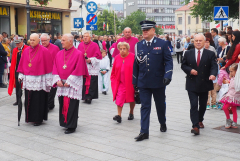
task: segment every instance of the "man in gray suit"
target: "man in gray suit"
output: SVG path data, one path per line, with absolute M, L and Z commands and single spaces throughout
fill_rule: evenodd
M 57 38 L 57 39 L 54 44 L 59 47 L 60 50 L 64 49 L 62 48 L 61 39 L 62 38 L 60 34 L 59 34 Z

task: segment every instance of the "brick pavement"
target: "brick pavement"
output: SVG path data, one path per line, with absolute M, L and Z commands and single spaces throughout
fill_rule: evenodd
M 240 156 L 240 139 L 239 134 L 226 132 L 212 129 L 225 124 L 225 116 L 222 110 L 211 110 L 206 112 L 204 123 L 206 127 L 201 131 L 199 136 L 193 136 L 190 132 L 191 126 L 189 110 L 189 102 L 187 94 L 185 90 L 185 75 L 181 70 L 179 65 L 174 57 L 174 69 L 173 80 L 167 88 L 167 123 L 168 131 L 161 134 L 154 103 L 152 108 L 150 130 L 150 139 L 139 142 L 135 142 L 133 138 L 139 134 L 140 126 L 140 104 L 135 107 L 135 118 L 132 122 L 127 120 L 129 110 L 129 106 L 126 104 L 123 109 L 123 121 L 119 125 L 111 119 L 117 112 L 116 106 L 112 101 L 112 96 L 110 92 L 107 96 L 100 94 L 100 99 L 96 100 L 90 105 L 80 103 L 78 127 L 75 133 L 70 135 L 65 135 L 63 128 L 59 126 L 58 119 L 58 102 L 56 102 L 56 108 L 49 113 L 49 119 L 42 126 L 36 127 L 29 123 L 24 123 L 24 111 L 22 115 L 21 126 L 17 126 L 17 107 L 12 105 L 15 100 L 15 96 L 7 97 L 7 89 L 0 89 L 0 161 L 22 161 L 33 160 L 56 161 L 67 160 L 71 161 L 75 160 L 88 161 L 100 160 L 121 161 L 139 160 L 140 161 L 164 161 L 168 160 L 183 161 L 199 161 L 203 160 L 218 161 L 230 161 L 239 160 Z

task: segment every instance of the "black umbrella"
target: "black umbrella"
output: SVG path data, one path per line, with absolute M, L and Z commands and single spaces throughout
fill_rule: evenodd
M 18 126 L 20 126 L 20 120 L 22 112 L 22 89 L 20 88 L 18 92 L 18 101 L 17 99 L 18 103 Z M 18 82 L 20 85 L 21 88 L 21 82 L 22 81 Z

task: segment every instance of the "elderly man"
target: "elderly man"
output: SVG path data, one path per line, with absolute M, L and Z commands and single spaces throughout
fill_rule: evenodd
M 59 99 L 60 108 L 59 109 L 59 118 L 60 126 L 67 128 L 64 134 L 69 134 L 74 132 L 77 127 L 78 117 L 79 101 L 82 97 L 83 76 L 88 76 L 88 72 L 86 64 L 84 55 L 78 50 L 73 46 L 74 38 L 71 34 L 65 34 L 62 38 L 62 47 L 65 48 L 58 53 L 56 59 L 54 60 L 53 75 L 53 86 L 57 87 L 57 95 L 60 96 Z
M 145 21 L 140 22 L 140 24 L 142 29 L 144 40 L 138 43 L 137 44 L 135 50 L 135 60 L 133 70 L 133 83 L 135 87 L 135 90 L 140 89 L 141 109 L 141 127 L 140 134 L 136 137 L 136 141 L 141 141 L 149 138 L 149 133 L 150 115 L 151 109 L 152 95 L 153 95 L 156 107 L 157 114 L 158 116 L 158 120 L 160 124 L 160 132 L 167 132 L 166 119 L 166 111 L 165 94 L 166 86 L 171 82 L 173 70 L 173 63 L 170 51 L 167 42 L 161 39 L 154 36 L 156 23 L 153 21 Z
M 58 47 L 58 46 L 55 45 L 50 43 L 50 36 L 47 34 L 43 33 L 40 38 L 42 43 L 42 47 L 43 46 L 48 49 L 49 53 L 49 57 L 51 57 L 53 61 L 54 61 L 57 54 L 60 50 Z M 51 88 L 51 90 L 49 94 L 48 95 L 48 106 L 49 110 L 52 110 L 55 106 L 54 101 L 57 89 L 56 91 L 56 88 Z
M 3 37 L 0 33 L 0 88 L 7 88 L 7 87 L 4 83 L 3 85 L 2 78 L 2 77 L 4 73 L 4 69 L 5 65 L 7 62 L 7 57 L 6 57 L 8 53 L 6 52 L 2 44 L 1 43 L 3 39 Z
M 13 90 L 14 86 L 16 89 L 16 101 L 13 105 L 15 106 L 18 105 L 18 101 L 19 95 L 18 97 L 19 91 L 20 89 L 21 91 L 21 84 L 18 80 L 18 77 L 19 73 L 17 71 L 18 67 L 22 54 L 24 51 L 28 46 L 26 45 L 24 45 L 23 40 L 25 38 L 20 37 L 16 37 L 16 39 L 14 41 L 15 45 L 16 43 L 16 48 L 13 49 L 11 62 L 10 73 L 10 77 L 8 91 L 8 93 L 11 97 Z
M 124 36 L 124 37 L 119 39 L 116 44 L 116 46 L 117 46 L 119 42 L 125 42 L 129 43 L 130 47 L 130 48 L 129 52 L 131 53 L 135 53 L 135 46 L 138 41 L 138 39 L 134 37 L 131 36 L 132 34 L 131 28 L 127 27 L 126 27 L 123 32 Z M 112 56 L 113 57 L 117 56 L 120 52 L 119 51 L 116 47 L 115 49 Z
M 98 46 L 97 43 L 91 41 L 91 38 L 89 33 L 87 31 L 84 35 L 83 40 L 84 42 L 79 44 L 78 49 L 84 54 L 86 61 L 87 65 L 89 74 L 89 77 L 85 78 L 84 79 L 83 96 L 83 100 L 85 100 L 85 102 L 91 104 L 92 99 L 97 99 L 98 97 L 98 75 L 100 68 L 99 63 L 100 65 L 100 61 L 102 58 L 102 56 Z
M 192 123 L 192 128 L 191 133 L 195 133 L 193 134 L 198 135 L 200 134 L 199 128 L 204 128 L 203 122 L 206 109 L 206 106 L 208 98 L 208 91 L 213 90 L 213 80 L 215 80 L 218 73 L 218 67 L 217 65 L 215 53 L 209 50 L 204 49 L 205 42 L 206 38 L 201 34 L 197 34 L 194 38 L 194 44 L 195 48 L 187 51 L 185 52 L 181 67 L 183 71 L 187 74 L 186 79 L 186 89 L 188 92 L 190 102 L 191 106 L 190 111 L 190 116 Z M 199 103 L 199 107 L 198 109 L 198 105 Z
M 19 81 L 24 82 L 22 87 L 25 91 L 25 106 L 26 118 L 26 122 L 33 122 L 35 126 L 40 126 L 43 120 L 47 120 L 48 112 L 48 94 L 50 91 L 52 84 L 52 73 L 53 63 L 52 58 L 49 54 L 49 50 L 39 44 L 39 35 L 34 33 L 30 37 L 30 47 L 26 48 L 23 53 L 19 63 L 17 72 L 19 73 Z

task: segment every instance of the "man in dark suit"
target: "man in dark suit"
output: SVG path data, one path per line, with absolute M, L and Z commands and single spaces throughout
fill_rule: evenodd
M 206 106 L 208 98 L 208 91 L 213 90 L 213 82 L 211 81 L 215 80 L 218 73 L 218 68 L 216 60 L 215 53 L 209 50 L 204 49 L 204 46 L 206 38 L 201 34 L 197 34 L 194 38 L 194 44 L 195 48 L 190 50 L 186 51 L 183 59 L 181 69 L 187 74 L 186 79 L 186 89 L 188 92 L 189 97 L 191 106 L 190 112 L 190 116 L 192 123 L 192 128 L 191 133 L 195 133 L 193 134 L 198 135 L 200 134 L 199 128 L 204 128 L 203 122 L 206 109 Z M 199 110 L 198 107 L 198 103 L 199 105 Z
M 108 40 L 106 43 L 106 47 L 108 52 L 108 56 L 110 61 L 110 66 L 112 66 L 112 55 L 110 53 L 109 49 L 112 45 L 114 42 L 113 42 L 111 37 L 109 35 Z
M 167 132 L 166 119 L 166 115 L 165 117 L 166 112 L 165 93 L 166 86 L 171 82 L 173 70 L 173 63 L 172 58 L 167 42 L 154 36 L 155 32 L 155 27 L 156 23 L 152 21 L 146 21 L 148 20 L 140 22 L 143 33 L 144 40 L 136 44 L 135 49 L 135 59 L 133 69 L 133 83 L 136 91 L 138 89 L 140 90 L 141 110 L 141 127 L 140 134 L 136 137 L 136 141 L 141 141 L 149 138 L 149 128 L 151 107 L 152 95 L 153 95 L 156 107 L 158 118 L 160 125 L 160 132 Z
M 58 46 L 60 50 L 64 49 L 62 48 L 61 39 L 62 38 L 60 34 L 57 36 L 57 39 L 54 43 L 54 45 Z
M 4 69 L 5 65 L 7 62 L 7 57 L 6 59 L 7 53 L 1 43 L 1 42 L 3 38 L 3 37 L 0 33 L 0 88 L 6 88 L 8 87 L 4 84 L 3 84 L 2 80 L 2 76 L 4 73 Z

